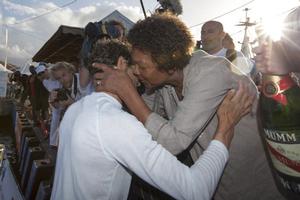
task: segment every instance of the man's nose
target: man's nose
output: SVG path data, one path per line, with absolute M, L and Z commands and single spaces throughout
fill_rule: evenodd
M 138 76 L 139 75 L 140 75 L 139 69 L 138 65 L 133 65 L 133 71 L 134 75 Z

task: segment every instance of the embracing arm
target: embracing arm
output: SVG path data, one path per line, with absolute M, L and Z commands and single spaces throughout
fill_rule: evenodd
M 199 71 L 192 71 L 193 76 L 192 78 L 188 77 L 185 90 L 184 98 L 179 104 L 176 110 L 175 116 L 171 119 L 167 120 L 156 113 L 152 112 L 151 111 L 137 92 L 126 74 L 120 70 L 114 70 L 110 68 L 101 68 L 105 71 L 104 75 L 99 73 L 99 79 L 104 81 L 103 82 L 99 89 L 111 91 L 121 97 L 130 110 L 145 126 L 157 142 L 163 146 L 173 154 L 178 154 L 184 150 L 196 139 L 206 126 L 209 121 L 214 115 L 218 107 L 228 90 L 232 88 L 237 88 L 239 76 L 234 74 L 228 69 L 226 60 L 221 58 L 210 57 L 203 69 L 200 66 L 194 69 Z M 246 77 L 243 78 L 249 85 L 251 81 Z
M 237 80 L 233 80 L 234 76 L 224 64 L 224 59 L 218 59 L 218 66 L 210 66 L 197 73 L 192 73 L 194 76 L 187 82 L 187 86 L 185 89 L 184 99 L 178 104 L 174 117 L 172 119 L 168 120 L 155 113 L 151 113 L 146 122 L 145 125 L 148 130 L 153 136 L 154 139 L 156 140 L 166 148 L 173 154 L 178 154 L 187 148 L 202 132 L 210 121 L 210 120 L 214 115 L 218 107 L 227 91 L 232 88 L 237 88 Z
M 210 199 L 213 194 L 228 158 L 228 151 L 222 143 L 216 140 L 213 141 L 200 159 L 190 168 L 179 162 L 176 158 L 160 145 L 156 142 L 152 140 L 146 129 L 133 118 L 129 120 L 121 119 L 123 125 L 115 126 L 113 130 L 109 125 L 102 127 L 110 129 L 109 133 L 102 136 L 101 140 L 103 140 L 104 150 L 109 157 L 114 159 L 152 185 L 165 192 L 177 199 L 188 199 L 192 200 L 201 199 Z M 110 144 L 109 146 L 105 146 L 105 144 Z M 117 119 L 110 119 L 109 121 L 113 120 Z
M 130 169 L 140 177 L 152 185 L 166 192 L 177 199 L 210 199 L 214 192 L 226 163 L 228 159 L 228 147 L 233 136 L 234 125 L 240 120 L 242 116 L 248 112 L 251 104 L 251 99 L 245 90 L 241 89 L 236 92 L 232 91 L 228 93 L 218 111 L 219 125 L 214 139 L 204 153 L 190 169 L 180 162 L 164 148 L 156 142 L 152 140 L 146 129 L 134 117 L 122 112 L 103 120 L 100 125 L 103 130 L 109 130 L 109 134 L 104 134 L 100 136 L 107 156 L 111 157 L 116 160 L 124 166 Z M 118 126 L 111 126 L 111 121 L 119 121 Z

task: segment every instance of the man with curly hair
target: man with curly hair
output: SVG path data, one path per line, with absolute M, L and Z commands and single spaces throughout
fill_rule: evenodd
M 190 32 L 187 27 L 178 17 L 168 14 L 154 15 L 136 23 L 129 32 L 128 39 L 132 46 L 131 56 L 135 67 L 134 73 L 146 87 L 148 91 L 155 91 L 151 96 L 144 95 L 144 99 L 140 97 L 127 75 L 121 71 L 94 64 L 105 72 L 96 76 L 103 81 L 95 90 L 113 91 L 122 99 L 129 109 L 145 126 L 155 140 L 175 155 L 188 149 L 194 161 L 207 148 L 217 127 L 217 118 L 215 114 L 218 107 L 227 91 L 238 86 L 238 81 L 246 84 L 252 95 L 257 96 L 257 90 L 253 82 L 247 76 L 234 74 L 229 68 L 230 62 L 224 58 L 212 56 L 202 51 L 193 52 L 194 43 Z M 237 126 L 237 133 L 230 149 L 231 156 L 223 174 L 215 195 L 214 199 L 272 199 L 276 193 L 276 188 L 272 180 L 271 174 L 259 135 L 255 134 L 251 129 L 255 129 L 255 117 L 247 114 Z
M 249 111 L 251 99 L 244 88 L 235 93 L 229 92 L 218 111 L 218 116 L 220 121 L 218 129 L 213 140 L 203 155 L 189 168 L 181 163 L 171 154 L 155 141 L 151 137 L 143 125 L 133 116 L 122 110 L 120 97 L 114 92 L 94 92 L 71 105 L 65 114 L 60 127 L 60 140 L 57 157 L 55 177 L 51 199 L 56 200 L 70 199 L 89 200 L 97 199 L 101 200 L 108 199 L 118 200 L 127 199 L 131 176 L 131 172 L 135 173 L 146 181 L 177 199 L 197 200 L 201 199 L 210 200 L 228 158 L 228 147 L 233 136 L 234 124 L 245 114 Z M 117 68 L 130 76 L 133 86 L 136 80 L 130 67 L 130 53 L 126 45 L 118 41 L 110 41 L 97 44 L 91 56 L 92 61 L 104 66 Z M 101 80 L 94 77 L 94 85 L 101 85 Z M 92 75 L 100 72 L 90 69 Z

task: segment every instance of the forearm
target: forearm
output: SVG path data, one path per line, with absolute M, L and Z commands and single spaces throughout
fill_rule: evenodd
M 81 88 L 85 88 L 87 87 L 89 83 L 91 78 L 90 77 L 88 69 L 84 67 L 81 67 L 79 70 L 79 78 L 80 86 Z
M 229 147 L 233 138 L 234 134 L 234 128 L 230 128 L 229 130 L 225 131 L 225 132 L 221 130 L 217 130 L 216 135 L 215 133 L 214 139 L 219 141 L 224 144 L 227 148 L 228 150 L 229 148 Z
M 191 126 L 196 124 L 198 125 L 199 124 L 199 128 L 195 129 L 192 129 L 183 131 L 182 126 L 178 124 L 176 125 L 173 120 L 167 120 L 162 117 L 156 113 L 151 113 L 148 118 L 145 124 L 145 126 L 154 139 L 155 140 L 170 152 L 174 155 L 176 155 L 180 153 L 186 149 L 201 133 L 202 131 L 201 126 L 200 128 L 201 124 L 202 123 L 192 123 L 186 124 Z
M 105 134 L 104 139 L 107 140 L 104 144 L 111 144 L 103 149 L 107 150 L 107 154 L 111 155 L 122 164 L 133 171 L 140 177 L 151 184 L 166 192 L 177 199 L 206 199 L 210 199 L 213 194 L 228 158 L 228 151 L 224 145 L 216 140 L 212 141 L 207 149 L 197 162 L 190 168 L 189 168 L 181 163 L 160 145 L 153 141 L 141 124 L 133 121 L 127 121 L 124 119 L 120 125 L 113 130 L 110 130 L 110 134 Z M 127 144 L 122 150 L 119 146 L 125 143 Z M 123 130 L 124 134 L 119 135 Z M 126 125 L 130 122 L 131 126 Z M 119 138 L 116 140 L 117 134 Z M 173 169 L 171 170 L 164 170 L 166 169 Z
M 229 157 L 229 153 L 225 146 L 217 140 L 213 140 L 205 151 L 191 168 L 193 171 L 193 176 L 197 180 L 198 184 L 202 184 L 202 187 L 206 187 L 209 199 L 211 199 L 213 195 L 218 184 L 220 178 L 222 174 L 227 161 Z

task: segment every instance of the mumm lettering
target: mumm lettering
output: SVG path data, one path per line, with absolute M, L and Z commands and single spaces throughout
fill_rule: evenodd
M 291 133 L 289 134 L 285 132 L 283 133 L 278 132 L 270 130 L 264 129 L 265 133 L 267 138 L 274 141 L 283 142 L 296 142 L 296 137 L 295 133 Z
M 288 181 L 279 176 L 280 183 L 281 183 L 284 188 L 288 190 L 297 193 L 295 194 L 300 194 L 300 184 L 298 184 L 294 182 Z

